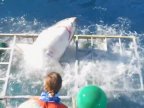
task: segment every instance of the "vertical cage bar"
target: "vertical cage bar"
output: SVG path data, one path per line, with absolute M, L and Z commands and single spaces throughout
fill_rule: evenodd
M 93 36 L 91 36 L 91 61 L 93 58 L 93 49 L 94 47 Z
M 107 51 L 107 38 L 105 36 L 104 41 L 104 50 Z
M 121 39 L 119 37 L 119 43 L 120 51 L 120 55 L 122 55 L 123 54 L 122 47 Z
M 141 89 L 144 90 L 143 81 L 143 79 L 140 65 L 140 60 L 137 48 L 136 38 L 134 36 L 133 38 L 134 50 L 137 61 L 137 64 L 139 73 L 140 81 Z
M 12 46 L 10 54 L 9 62 L 7 70 L 6 75 L 5 83 L 3 89 L 3 95 L 6 95 L 7 88 L 8 84 L 10 71 L 12 62 L 13 55 L 15 43 L 16 43 L 16 36 L 14 35 L 13 43 Z
M 76 77 L 74 84 L 75 82 L 75 88 L 77 91 L 78 87 L 78 82 L 77 84 L 78 76 L 79 66 L 78 53 L 78 39 L 79 39 L 77 35 L 76 37 L 76 41 L 75 39 L 76 43 L 76 55 L 75 68 L 75 79 Z

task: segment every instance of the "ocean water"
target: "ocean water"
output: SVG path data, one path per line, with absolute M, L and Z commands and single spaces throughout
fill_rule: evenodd
M 127 50 L 127 46 L 131 47 L 131 41 L 127 40 L 123 40 L 124 42 L 124 56 L 120 55 L 117 50 L 117 40 L 109 40 L 110 47 L 109 45 L 110 53 L 104 53 L 106 51 L 94 49 L 93 53 L 89 48 L 88 42 L 82 40 L 80 46 L 82 50 L 79 54 L 80 66 L 78 74 L 75 73 L 75 44 L 73 41 L 61 59 L 61 63 L 63 67 L 63 81 L 64 79 L 63 87 L 60 93 L 62 95 L 74 96 L 81 87 L 88 84 L 94 84 L 99 85 L 105 90 L 108 97 L 108 108 L 144 108 L 144 95 L 143 91 L 132 92 L 128 91 L 132 88 L 139 88 L 140 86 L 135 73 L 137 71 L 142 71 L 142 76 L 144 76 L 143 71 L 143 50 L 144 46 L 143 42 L 144 40 L 143 35 L 144 21 L 143 23 L 144 15 L 144 0 L 36 0 L 32 1 L 28 0 L 0 0 L 0 33 L 40 33 L 44 29 L 52 25 L 56 22 L 62 19 L 74 16 L 78 18 L 77 21 L 77 29 L 76 34 L 95 34 L 118 35 L 126 35 L 128 36 L 133 35 L 137 37 L 138 51 L 140 58 L 139 65 L 141 66 L 140 70 L 137 67 L 135 63 L 135 57 L 131 54 L 130 50 Z M 41 87 L 42 83 L 41 78 L 38 78 L 37 75 L 33 74 L 34 78 L 30 78 L 28 73 L 24 74 L 25 69 L 24 71 L 22 67 L 23 65 L 22 61 L 18 61 L 17 58 L 14 58 L 14 63 L 12 69 L 11 77 L 7 91 L 7 95 L 30 95 L 39 95 L 42 89 Z M 13 100 L 9 102 L 9 106 L 13 108 L 20 104 L 23 100 Z M 108 89 L 120 89 L 123 87 L 123 83 L 127 91 L 113 91 L 109 92 Z M 70 100 L 66 100 L 65 103 L 71 106 Z M 0 108 L 4 108 L 1 104 Z M 126 69 L 129 72 L 125 73 Z M 97 41 L 96 43 L 100 42 L 101 40 Z M 123 82 L 120 80 L 124 78 Z M 85 79 L 79 81 L 78 79 Z M 88 48 L 85 51 L 84 48 Z M 105 69 L 102 68 L 105 67 Z

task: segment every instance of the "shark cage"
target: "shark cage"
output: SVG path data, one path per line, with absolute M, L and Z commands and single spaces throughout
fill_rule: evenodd
M 73 39 L 70 45 L 68 45 L 74 49 L 73 54 L 74 73 L 72 73 L 73 77 L 76 76 L 80 76 L 74 80 L 73 85 L 74 87 L 68 89 L 71 89 L 76 88 L 78 89 L 82 86 L 79 84 L 79 80 L 82 73 L 82 68 L 83 61 L 87 61 L 91 63 L 97 63 L 99 64 L 95 66 L 98 66 L 103 65 L 101 70 L 99 71 L 106 70 L 108 69 L 104 65 L 99 62 L 97 61 L 103 61 L 105 62 L 110 61 L 114 61 L 113 66 L 109 68 L 115 67 L 114 63 L 115 65 L 115 62 L 120 61 L 125 65 L 126 63 L 126 68 L 122 74 L 119 71 L 119 74 L 114 74 L 118 72 L 116 71 L 113 73 L 107 73 L 107 74 L 103 72 L 94 73 L 98 69 L 91 70 L 94 71 L 93 74 L 85 83 L 84 81 L 84 85 L 90 84 L 94 84 L 98 85 L 103 88 L 106 92 L 106 93 L 110 91 L 117 91 L 121 92 L 126 91 L 143 91 L 143 79 L 141 70 L 139 53 L 138 52 L 137 41 L 135 36 L 119 36 L 97 35 L 74 35 Z M 31 44 L 34 42 L 38 35 L 36 34 L 0 34 L 0 37 L 1 43 L 6 43 L 9 45 L 6 47 L 1 46 L 0 49 L 0 108 L 10 107 L 15 108 L 17 108 L 19 104 L 28 99 L 34 96 L 39 95 L 39 91 L 36 93 L 25 94 L 20 92 L 21 91 L 20 86 L 21 88 L 24 82 L 22 82 L 18 84 L 13 88 L 11 88 L 12 84 L 21 79 L 17 79 L 14 70 L 15 66 L 16 68 L 15 59 L 15 46 L 17 43 L 22 41 Z M 69 101 L 68 103 L 72 108 L 76 108 L 75 95 L 70 95 L 71 92 L 64 95 L 60 96 L 63 101 L 67 103 L 67 101 Z M 60 61 L 61 64 L 69 63 L 69 58 L 72 59 L 71 55 L 65 58 L 64 56 L 70 55 L 66 53 L 70 52 L 69 51 L 69 46 Z M 108 77 L 106 79 L 114 79 L 112 80 L 107 80 L 105 81 L 105 78 L 100 74 L 103 74 Z M 131 69 L 130 65 L 135 66 L 135 70 Z M 100 76 L 100 78 L 92 77 L 93 75 Z M 10 93 L 11 91 L 14 92 L 18 92 L 20 93 Z M 111 77 L 109 77 L 109 74 L 111 74 Z M 14 89 L 18 89 L 20 91 L 18 91 Z M 130 77 L 127 75 L 130 74 Z M 29 80 L 28 84 L 31 81 Z M 89 73 L 85 75 L 91 74 Z M 39 86 L 42 84 L 41 82 Z M 125 83 L 128 82 L 130 83 Z M 129 84 L 130 86 L 127 85 Z

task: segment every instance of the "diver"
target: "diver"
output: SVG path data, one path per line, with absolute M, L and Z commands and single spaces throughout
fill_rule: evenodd
M 21 104 L 18 108 L 26 108 L 24 107 L 29 108 L 68 108 L 67 106 L 62 103 L 61 104 L 61 99 L 59 98 L 58 93 L 62 85 L 62 79 L 60 74 L 56 72 L 51 72 L 47 74 L 44 78 L 44 91 L 42 92 L 40 97 L 34 97 L 31 99 Z

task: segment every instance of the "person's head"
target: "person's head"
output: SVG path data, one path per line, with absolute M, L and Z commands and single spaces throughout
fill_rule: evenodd
M 62 79 L 60 74 L 56 72 L 51 72 L 47 74 L 44 79 L 44 89 L 47 93 L 48 92 L 53 96 L 57 93 L 58 93 L 62 85 Z

